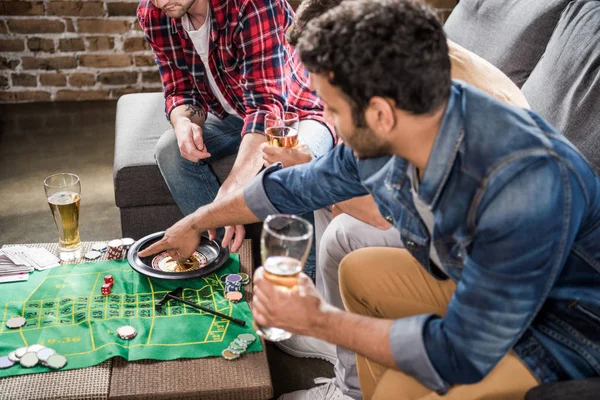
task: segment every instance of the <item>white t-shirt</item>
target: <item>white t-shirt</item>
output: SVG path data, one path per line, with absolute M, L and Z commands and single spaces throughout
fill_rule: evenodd
M 235 110 L 227 101 L 218 87 L 209 66 L 208 56 L 209 52 L 210 31 L 211 27 L 210 18 L 210 10 L 203 25 L 197 30 L 193 30 L 193 26 L 187 13 L 182 18 L 182 25 L 187 32 L 193 44 L 196 51 L 199 55 L 205 68 L 210 88 L 217 99 L 228 114 L 239 116 Z
M 419 177 L 416 169 L 413 164 L 409 164 L 407 172 L 411 183 L 411 191 L 414 203 L 417 210 L 426 226 L 431 238 L 433 237 L 434 215 L 427 205 L 419 199 L 418 194 L 420 183 Z M 444 267 L 436 251 L 432 241 L 431 240 L 430 249 L 430 258 L 436 267 L 445 272 Z

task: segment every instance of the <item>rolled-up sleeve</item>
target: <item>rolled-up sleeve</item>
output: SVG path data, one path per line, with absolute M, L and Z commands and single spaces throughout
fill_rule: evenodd
M 244 197 L 247 205 L 258 218 L 262 219 L 271 214 L 277 213 L 302 214 L 355 197 L 364 195 L 368 193 L 360 180 L 356 167 L 356 160 L 350 149 L 341 144 L 322 157 L 309 163 L 283 169 L 277 164 L 268 168 L 252 180 L 244 189 Z
M 445 393 L 449 389 L 449 385 L 437 372 L 429 358 L 423 336 L 423 331 L 426 324 L 433 316 L 433 314 L 427 314 L 395 320 L 393 324 L 390 333 L 390 343 L 395 362 L 400 369 L 405 373 L 412 376 L 429 388 L 441 394 Z

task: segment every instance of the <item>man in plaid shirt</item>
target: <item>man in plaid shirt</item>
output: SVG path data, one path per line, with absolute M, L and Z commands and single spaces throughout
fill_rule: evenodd
M 282 162 L 284 166 L 290 166 L 324 154 L 334 146 L 334 135 L 324 122 L 320 100 L 309 89 L 308 76 L 292 46 L 285 39 L 285 31 L 292 21 L 293 13 L 286 0 L 142 0 L 138 7 L 138 19 L 155 54 L 161 75 L 165 97 L 165 112 L 174 129 L 165 132 L 158 142 L 156 152 L 158 165 L 176 202 L 185 216 L 200 207 L 244 186 L 261 168 L 264 163 Z M 299 138 L 306 146 L 299 149 L 261 149 L 265 145 L 264 124 L 267 112 L 279 114 L 285 111 L 297 113 L 300 119 Z M 237 159 L 222 187 L 208 164 L 209 159 L 214 160 L 237 153 Z M 223 244 L 227 245 L 235 234 L 234 251 L 240 246 L 245 233 L 243 225 L 226 228 Z

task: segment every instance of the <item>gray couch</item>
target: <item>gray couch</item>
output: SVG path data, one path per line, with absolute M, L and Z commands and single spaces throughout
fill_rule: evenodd
M 573 142 L 576 147 L 585 155 L 597 173 L 600 173 L 600 0 L 543 0 L 539 1 L 523 0 L 461 0 L 445 24 L 446 33 L 451 40 L 476 53 L 502 70 L 521 88 L 532 109 L 541 115 Z M 527 392 L 526 400 L 569 400 L 600 399 L 600 377 L 582 380 L 541 385 Z M 600 337 L 600 323 L 597 331 Z
M 142 94 L 129 94 L 121 97 L 117 105 L 114 171 L 115 201 L 120 210 L 122 231 L 123 236 L 138 239 L 148 234 L 164 230 L 179 220 L 182 216 L 159 170 L 154 157 L 154 149 L 159 137 L 171 127 L 164 114 L 164 98 L 162 93 L 146 93 Z M 235 156 L 231 156 L 210 164 L 221 182 L 226 178 L 235 160 Z

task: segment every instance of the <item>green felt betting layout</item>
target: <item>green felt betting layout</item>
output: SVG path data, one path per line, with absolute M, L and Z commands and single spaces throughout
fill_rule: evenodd
M 35 271 L 28 281 L 0 285 L 0 357 L 21 347 L 39 343 L 67 357 L 68 363 L 64 369 L 82 368 L 96 365 L 114 356 L 120 356 L 130 361 L 145 359 L 166 360 L 218 356 L 236 336 L 242 333 L 253 333 L 251 312 L 245 301 L 235 304 L 224 298 L 224 285 L 219 278 L 223 274 L 239 272 L 239 255 L 231 255 L 228 263 L 216 273 L 203 278 L 173 281 L 148 278 L 132 270 L 126 261 L 110 261 L 61 266 L 47 271 Z M 155 311 L 154 304 L 168 292 L 178 287 L 184 288 L 183 298 L 245 321 L 247 326 L 242 327 L 222 318 L 171 300 L 165 303 L 161 311 Z M 8 369 L 0 370 L 0 377 L 50 371 L 45 367 L 24 368 L 18 364 Z M 121 339 L 115 332 L 123 325 L 132 325 L 137 331 L 137 336 L 130 340 Z M 11 329 L 6 326 L 6 320 L 22 315 L 28 321 L 21 329 Z M 107 274 L 113 275 L 114 284 L 110 295 L 105 296 L 99 291 Z M 259 340 L 248 347 L 248 352 L 263 350 Z

